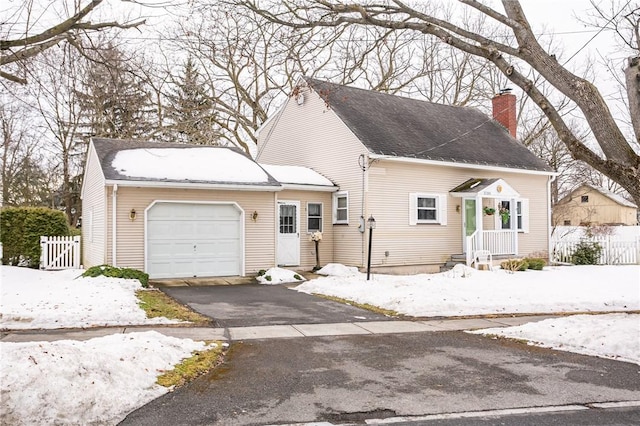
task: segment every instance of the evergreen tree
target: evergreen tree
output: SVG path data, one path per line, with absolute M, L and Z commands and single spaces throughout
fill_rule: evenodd
M 203 81 L 193 59 L 189 57 L 183 67 L 182 75 L 171 78 L 174 88 L 168 96 L 169 103 L 166 116 L 170 122 L 169 129 L 169 134 L 172 140 L 191 144 L 208 145 L 219 145 L 219 131 L 216 129 L 214 103 L 210 95 L 210 89 Z

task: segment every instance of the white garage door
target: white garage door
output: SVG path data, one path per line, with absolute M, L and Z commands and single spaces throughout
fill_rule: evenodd
M 147 271 L 152 278 L 206 277 L 211 276 L 233 276 L 242 274 L 242 254 L 243 240 L 240 210 L 233 204 L 157 203 L 148 210 L 147 217 Z

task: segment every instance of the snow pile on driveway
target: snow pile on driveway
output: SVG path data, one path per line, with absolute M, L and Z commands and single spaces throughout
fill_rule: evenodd
M 302 276 L 293 271 L 277 267 L 268 269 L 263 275 L 256 276 L 257 281 L 262 284 L 271 285 L 286 283 L 293 283 L 302 281 L 306 281 Z
M 375 275 L 368 282 L 364 273 L 345 275 L 342 269 L 332 266 L 338 274 L 312 280 L 297 286 L 295 290 L 311 294 L 316 293 L 343 298 L 359 303 L 365 303 L 416 317 L 538 313 L 627 311 L 640 309 L 640 266 L 635 265 L 621 266 L 579 266 L 547 267 L 542 271 L 529 271 L 512 273 L 503 270 L 481 271 L 462 266 L 458 269 L 436 274 L 424 274 L 407 276 L 395 275 Z
M 80 277 L 84 270 L 46 271 L 0 265 L 1 284 L 0 293 L 0 329 L 46 329 L 63 328 L 171 323 L 180 322 L 161 318 L 148 319 L 145 312 L 139 307 L 135 292 L 143 288 L 138 280 L 103 277 L 87 278 Z
M 166 393 L 168 389 L 155 383 L 158 375 L 168 370 L 195 351 L 205 349 L 205 343 L 165 336 L 153 331 L 141 333 L 117 334 L 84 341 L 72 341 L 13 343 L 1 342 L 2 354 L 0 380 L 3 399 L 0 409 L 0 423 L 7 425 L 28 424 L 116 424 L 125 418 L 128 413 Z

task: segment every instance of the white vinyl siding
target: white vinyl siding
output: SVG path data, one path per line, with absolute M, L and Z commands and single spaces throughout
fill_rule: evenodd
M 409 225 L 426 224 L 432 224 L 447 225 L 447 196 L 444 194 L 418 193 L 409 193 Z
M 87 162 L 82 191 L 82 224 L 81 228 L 82 236 L 82 264 L 86 268 L 107 263 L 106 244 L 106 213 L 107 204 L 106 197 L 105 182 L 95 150 L 91 143 L 87 156 Z
M 339 192 L 334 194 L 333 201 L 333 224 L 349 224 L 349 199 L 348 192 Z

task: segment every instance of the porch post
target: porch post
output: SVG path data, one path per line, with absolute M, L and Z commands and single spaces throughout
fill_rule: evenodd
M 476 228 L 477 248 L 480 250 L 484 250 L 484 234 L 483 223 L 482 198 L 480 194 L 476 194 Z
M 513 241 L 514 253 L 512 254 L 517 255 L 518 253 L 518 240 L 517 217 L 517 208 L 516 199 L 512 198 L 510 202 L 511 210 L 510 214 L 511 218 L 510 222 Z

